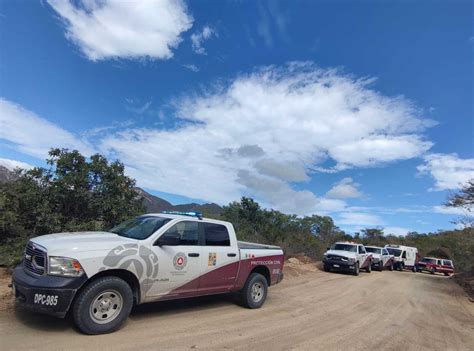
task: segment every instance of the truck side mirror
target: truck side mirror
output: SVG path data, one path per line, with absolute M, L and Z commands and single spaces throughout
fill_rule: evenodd
M 179 234 L 175 233 L 164 233 L 155 243 L 155 245 L 160 246 L 176 246 L 180 244 L 180 238 Z
M 330 247 L 327 247 L 327 251 L 331 250 L 330 249 Z

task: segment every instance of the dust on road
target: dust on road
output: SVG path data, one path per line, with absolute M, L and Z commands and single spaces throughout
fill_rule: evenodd
M 18 308 L 13 308 L 8 298 L 2 297 L 0 309 L 0 345 L 3 350 L 24 349 L 70 350 L 75 349 L 101 350 L 156 349 L 214 349 L 305 350 L 363 350 L 372 349 L 395 350 L 474 350 L 474 304 L 469 301 L 460 287 L 449 278 L 409 272 L 381 272 L 363 273 L 358 277 L 342 274 L 320 272 L 314 264 L 287 266 L 285 280 L 280 284 L 270 288 L 268 298 L 264 306 L 258 310 L 250 310 L 238 306 L 232 296 L 218 296 L 157 303 L 138 306 L 122 329 L 110 335 L 86 336 L 78 333 L 73 327 L 71 321 L 29 313 Z

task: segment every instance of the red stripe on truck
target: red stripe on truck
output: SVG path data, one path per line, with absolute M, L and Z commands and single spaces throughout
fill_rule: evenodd
M 270 277 L 270 285 L 277 283 L 283 268 L 284 255 L 275 255 L 269 256 L 255 257 L 241 260 L 239 269 L 239 261 L 228 264 L 207 272 L 174 289 L 160 299 L 165 299 L 173 297 L 177 295 L 188 297 L 235 291 L 242 289 L 249 275 L 255 268 L 263 266 L 268 269 Z M 191 291 L 196 285 L 198 286 L 197 290 Z

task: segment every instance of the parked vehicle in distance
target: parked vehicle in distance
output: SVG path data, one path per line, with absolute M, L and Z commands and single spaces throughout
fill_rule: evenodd
M 392 255 L 394 256 L 394 268 L 400 271 L 405 269 L 409 269 L 416 273 L 416 264 L 418 260 L 418 249 L 414 247 L 405 246 L 401 245 L 385 245 L 385 249 Z
M 429 272 L 432 274 L 439 273 L 443 273 L 446 277 L 454 273 L 454 265 L 452 261 L 453 260 L 435 258 L 429 257 L 424 257 L 419 261 L 417 262 L 416 269 L 419 273 L 424 271 Z
M 384 268 L 388 268 L 392 272 L 394 268 L 394 256 L 390 254 L 385 248 L 373 246 L 364 246 L 367 252 L 372 254 L 372 268 L 382 272 Z
M 77 327 L 86 334 L 99 334 L 115 331 L 127 318 L 133 305 L 156 301 L 233 292 L 239 292 L 242 303 L 247 308 L 260 308 L 266 299 L 268 287 L 282 281 L 284 256 L 281 247 L 238 242 L 232 223 L 204 218 L 198 213 L 167 212 L 159 214 L 148 214 L 131 219 L 113 228 L 108 232 L 63 233 L 46 235 L 34 238 L 27 244 L 23 263 L 14 269 L 12 280 L 12 290 L 20 303 L 37 311 L 63 317 L 70 311 Z
M 359 275 L 360 269 L 365 269 L 367 273 L 371 273 L 372 263 L 372 254 L 367 252 L 364 245 L 351 242 L 337 242 L 332 245 L 324 255 L 323 262 L 325 272 L 330 272 L 331 270 L 344 271 L 349 271 L 355 275 Z

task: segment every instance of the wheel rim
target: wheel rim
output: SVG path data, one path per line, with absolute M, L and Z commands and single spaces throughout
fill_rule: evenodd
M 100 293 L 96 296 L 91 304 L 90 309 L 90 316 L 95 323 L 101 324 L 105 324 L 110 322 L 114 320 L 119 314 L 122 309 L 123 305 L 123 299 L 121 294 L 114 290 L 108 290 Z
M 262 283 L 261 282 L 257 282 L 253 284 L 251 290 L 251 296 L 253 301 L 255 302 L 259 302 L 262 300 L 264 293 L 264 287 Z

